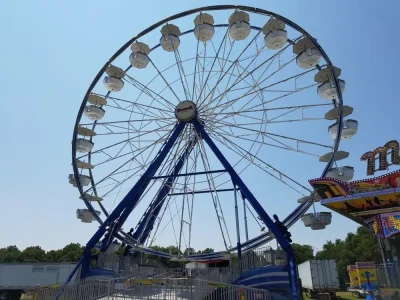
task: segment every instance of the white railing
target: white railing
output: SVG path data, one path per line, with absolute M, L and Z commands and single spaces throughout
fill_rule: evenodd
M 106 300 L 129 299 L 146 299 L 169 300 L 176 299 L 185 300 L 194 299 L 198 300 L 203 299 L 236 300 L 241 298 L 248 300 L 258 299 L 271 300 L 270 295 L 268 291 L 210 281 L 195 279 L 174 279 L 170 278 L 160 279 L 154 279 L 120 278 L 119 279 L 95 278 L 71 283 L 66 286 L 59 294 L 58 300 L 92 300 L 97 299 Z M 54 300 L 60 288 L 50 288 L 34 291 L 31 296 L 36 300 Z

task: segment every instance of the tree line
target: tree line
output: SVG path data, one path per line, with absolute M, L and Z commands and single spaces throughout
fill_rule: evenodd
M 343 286 L 348 280 L 347 275 L 346 266 L 353 264 L 357 261 L 369 261 L 380 262 L 380 254 L 378 242 L 371 234 L 367 228 L 360 226 L 355 233 L 348 233 L 344 240 L 338 239 L 331 241 L 326 241 L 321 250 L 315 253 L 312 246 L 306 244 L 302 245 L 294 243 L 292 245 L 296 255 L 296 259 L 298 264 L 311 259 L 336 259 L 339 275 L 339 280 Z M 18 262 L 22 263 L 37 262 L 76 262 L 80 259 L 85 247 L 77 243 L 72 243 L 59 250 L 44 251 L 40 246 L 34 246 L 28 247 L 22 251 L 15 246 L 9 246 L 5 248 L 0 248 L 0 263 L 7 263 Z M 155 250 L 172 254 L 176 256 L 179 252 L 177 246 L 152 246 L 151 248 Z M 203 250 L 196 250 L 192 248 L 188 248 L 182 253 L 186 255 L 190 254 L 211 253 L 215 251 L 211 248 L 207 248 Z M 178 262 L 172 262 L 166 258 L 159 258 L 160 261 L 168 267 L 175 267 Z M 146 254 L 144 259 L 151 258 L 157 258 L 156 256 Z M 122 247 L 117 254 L 122 255 L 123 249 Z

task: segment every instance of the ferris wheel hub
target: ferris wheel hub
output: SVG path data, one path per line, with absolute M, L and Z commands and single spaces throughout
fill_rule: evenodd
M 181 102 L 176 106 L 175 111 L 175 115 L 178 121 L 187 122 L 188 122 L 194 119 L 197 115 L 197 108 L 195 103 L 191 101 L 187 100 Z

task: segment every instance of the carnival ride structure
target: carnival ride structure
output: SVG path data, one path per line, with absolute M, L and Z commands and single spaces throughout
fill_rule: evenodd
M 81 279 L 99 274 L 89 268 L 92 248 L 99 246 L 102 254 L 120 246 L 112 243 L 115 238 L 127 246 L 124 255 L 137 256 L 140 251 L 176 260 L 199 261 L 225 259 L 233 255 L 240 261 L 243 254 L 275 239 L 286 252 L 288 265 L 283 269 L 287 272 L 293 299 L 298 299 L 297 270 L 288 228 L 301 218 L 321 195 L 312 191 L 304 180 L 303 168 L 322 173 L 323 178 L 337 174 L 341 178 L 351 179 L 354 171 L 351 167 L 333 167 L 339 161 L 348 157 L 348 152 L 339 150 L 339 142 L 357 133 L 358 122 L 351 119 L 343 120 L 354 111 L 351 107 L 343 105 L 344 80 L 340 79 L 341 70 L 334 66 L 318 41 L 298 25 L 280 15 L 258 8 L 230 5 L 219 5 L 194 9 L 166 18 L 144 30 L 121 47 L 104 65 L 91 84 L 81 104 L 74 129 L 72 145 L 73 174 L 69 174 L 69 182 L 78 189 L 86 208 L 77 210 L 77 217 L 87 223 L 98 221 L 99 227 L 87 244 L 83 255 L 74 272 L 78 270 Z M 286 199 L 285 207 L 292 212 L 281 221 L 275 214 L 271 219 L 265 208 L 272 206 L 263 199 L 279 197 L 286 187 L 285 197 L 298 197 L 298 206 Z M 206 254 L 194 254 L 181 248 L 191 249 L 197 238 L 202 244 L 219 232 L 223 250 Z M 307 215 L 307 225 L 314 229 L 322 229 L 331 223 L 331 213 L 313 213 Z M 153 249 L 154 241 L 170 238 L 178 248 L 178 253 L 167 253 Z M 127 233 L 123 228 L 128 222 L 137 222 L 137 226 Z M 236 242 L 232 245 L 229 228 L 235 228 Z M 215 225 L 207 227 L 212 222 L 211 213 L 215 214 Z M 201 209 L 206 202 L 210 203 L 209 209 Z M 325 166 L 319 168 L 317 160 Z

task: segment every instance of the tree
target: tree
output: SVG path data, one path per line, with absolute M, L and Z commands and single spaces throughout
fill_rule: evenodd
M 20 256 L 22 262 L 42 262 L 46 261 L 46 252 L 39 246 L 30 246 L 32 247 L 28 247 L 24 250 L 22 252 Z
M 15 246 L 8 246 L 8 247 L 0 249 L 0 263 L 3 263 L 16 262 L 20 261 L 21 251 Z
M 336 239 L 334 242 L 328 241 L 323 245 L 323 249 L 316 253 L 316 259 L 334 259 L 336 260 L 340 283 L 344 287 L 348 281 L 347 266 L 349 265 L 353 265 L 357 262 L 373 261 L 376 262 L 380 261 L 379 254 L 379 247 L 376 240 L 367 228 L 360 226 L 355 233 L 348 233 L 345 240 Z
M 204 254 L 211 253 L 215 252 L 213 248 L 207 248 L 202 251 L 200 252 Z
M 79 243 L 70 243 L 70 244 L 64 247 L 61 251 L 61 259 L 62 261 L 73 262 L 78 261 L 82 255 L 85 247 L 80 245 Z
M 311 245 L 301 245 L 296 243 L 292 243 L 294 244 L 291 244 L 295 254 L 296 258 L 296 263 L 299 264 L 304 262 L 308 260 L 314 259 L 313 248 Z
M 184 255 L 191 255 L 197 253 L 194 251 L 196 250 L 190 247 L 188 248 L 186 248 L 184 252 Z

